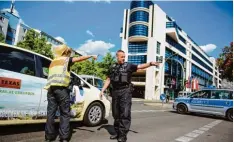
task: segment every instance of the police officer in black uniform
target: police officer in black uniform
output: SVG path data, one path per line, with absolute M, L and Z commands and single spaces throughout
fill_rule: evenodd
M 110 72 L 106 80 L 102 90 L 100 94 L 100 97 L 102 97 L 103 93 L 108 87 L 110 85 L 111 85 L 112 103 L 112 112 L 114 119 L 114 126 L 116 133 L 116 135 L 111 136 L 110 139 L 116 139 L 120 142 L 126 142 L 127 140 L 127 134 L 129 130 L 131 122 L 131 114 L 132 96 L 133 86 L 131 83 L 131 77 L 132 73 L 137 71 L 139 69 L 143 69 L 147 68 L 151 66 L 156 66 L 160 64 L 156 62 L 153 62 L 137 65 L 125 62 L 125 55 L 124 51 L 120 50 L 118 50 L 116 54 L 117 59 L 117 63 L 116 63 L 111 67 L 109 72 Z

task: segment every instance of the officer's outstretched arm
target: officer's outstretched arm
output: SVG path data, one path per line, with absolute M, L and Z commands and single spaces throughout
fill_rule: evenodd
M 87 56 L 73 57 L 72 60 L 72 62 L 80 62 L 88 59 L 92 57 L 92 58 L 96 60 L 97 59 L 97 55 L 89 55 Z
M 137 66 L 137 69 L 143 69 L 147 68 L 151 66 L 158 66 L 160 64 L 157 62 L 148 62 L 150 63 L 141 64 Z

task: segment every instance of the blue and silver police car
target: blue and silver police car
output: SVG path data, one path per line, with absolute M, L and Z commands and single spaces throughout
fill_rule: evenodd
M 205 114 L 219 115 L 227 118 L 228 120 L 233 121 L 233 92 L 232 90 L 224 89 L 204 89 L 193 93 L 188 97 L 182 97 L 176 98 L 173 104 L 173 109 L 175 109 L 178 113 L 183 114 L 190 112 L 207 113 Z

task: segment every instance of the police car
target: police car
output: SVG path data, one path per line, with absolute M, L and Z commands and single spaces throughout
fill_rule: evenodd
M 225 117 L 229 120 L 232 121 L 233 119 L 233 91 L 228 89 L 203 89 L 192 94 L 188 97 L 182 97 L 176 98 L 173 104 L 173 109 L 175 109 L 178 113 L 183 114 L 190 112 L 207 113 L 205 114 L 219 115 Z

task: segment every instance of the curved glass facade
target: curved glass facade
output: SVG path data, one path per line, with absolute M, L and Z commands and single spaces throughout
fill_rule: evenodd
M 143 25 L 139 24 L 138 25 L 134 25 L 130 27 L 129 31 L 129 35 L 130 37 L 133 36 L 148 36 L 148 26 Z
M 137 53 L 146 53 L 147 51 L 147 42 L 130 42 L 129 44 L 128 51 L 130 53 L 134 53 L 132 54 Z
M 146 63 L 147 58 L 146 55 L 138 55 L 134 56 L 128 56 L 128 61 L 129 63 L 138 64 L 136 65 Z
M 151 1 L 147 1 L 141 0 L 143 1 L 132 1 L 131 4 L 130 8 L 133 9 L 134 8 L 141 7 L 145 8 L 149 8 L 150 5 L 153 5 L 153 2 Z
M 141 21 L 148 22 L 149 20 L 149 13 L 145 11 L 136 11 L 132 13 L 130 17 L 130 23 L 133 22 L 137 21 Z

